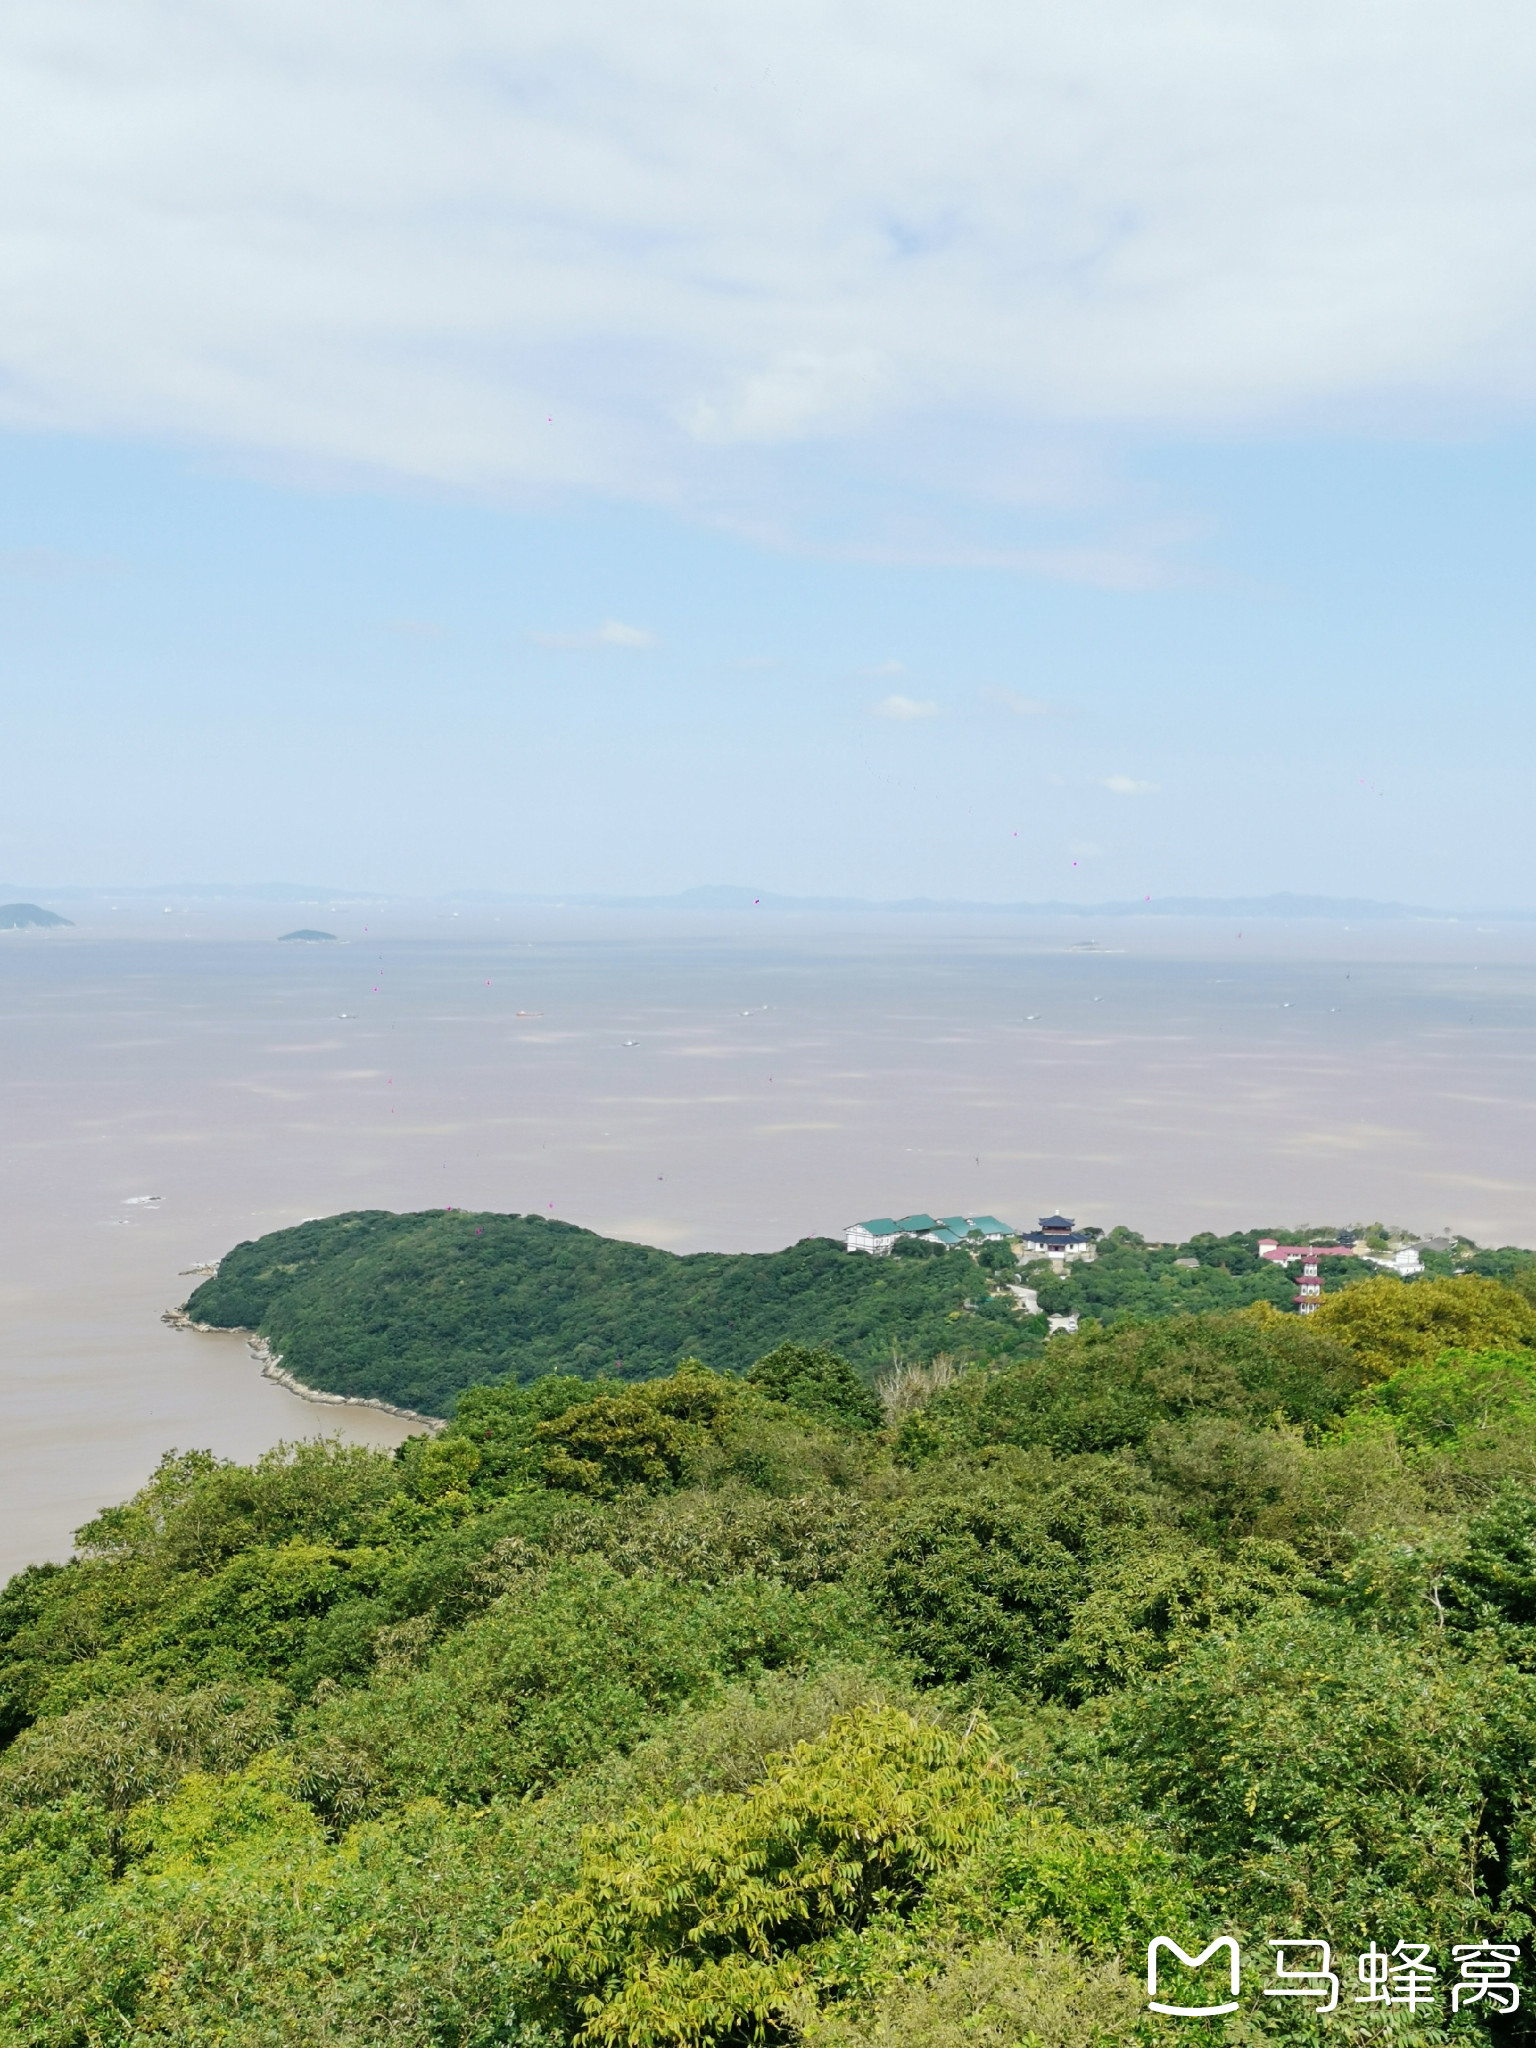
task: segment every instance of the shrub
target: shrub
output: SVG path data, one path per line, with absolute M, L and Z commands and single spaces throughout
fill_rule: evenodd
M 78 1793 L 119 1816 L 146 1799 L 169 1796 L 189 1771 L 222 1772 L 238 1768 L 278 1738 L 282 1694 L 276 1687 L 257 1685 L 236 1691 L 220 1688 L 169 1695 L 147 1690 L 91 1703 L 24 1732 L 0 1759 L 0 1808 L 36 1807 Z
M 988 1940 L 944 1958 L 941 1969 L 917 1982 L 898 1981 L 864 2013 L 832 2013 L 811 2021 L 805 2033 L 806 2048 L 1111 2048 L 1137 2036 L 1145 1998 L 1144 1988 L 1114 1960 L 1088 1960 L 1048 1937 L 1029 1943 Z
M 515 2036 L 509 1984 L 495 1952 L 498 1935 L 523 1902 L 530 1843 L 517 1815 L 448 1814 L 429 1800 L 330 1845 L 309 1810 L 285 1790 L 282 1769 L 267 1760 L 227 1780 L 190 1779 L 168 1806 L 144 1817 L 143 1860 L 115 1884 L 72 1897 L 29 1901 L 27 1915 L 0 1929 L 0 2041 L 7 2048 L 86 2048 L 97 2043 L 220 2044 L 220 2048 L 497 2048 Z
M 1445 1573 L 1444 1596 L 1448 1625 L 1459 1631 L 1490 1630 L 1504 1652 L 1528 1667 L 1536 1663 L 1536 1500 L 1526 1488 L 1507 1482 L 1486 1511 L 1469 1522 L 1465 1554 Z
M 685 1492 L 658 1499 L 622 1501 L 609 1511 L 576 1511 L 549 1533 L 549 1547 L 568 1556 L 592 1551 L 624 1573 L 647 1571 L 681 1582 L 712 1586 L 747 1575 L 802 1589 L 843 1579 L 881 1519 L 875 1506 L 855 1495 L 830 1491 L 779 1498 L 731 1488 L 717 1493 Z
M 1046 1356 L 992 1373 L 967 1375 L 905 1420 L 897 1434 L 896 1456 L 908 1463 L 996 1444 L 1049 1448 L 1059 1455 L 1103 1453 L 1143 1443 L 1156 1426 L 1208 1413 L 1263 1427 L 1279 1418 L 1302 1426 L 1322 1423 L 1341 1410 L 1362 1384 L 1361 1365 L 1337 1337 L 1308 1326 L 1320 1321 L 1280 1315 L 1262 1306 L 1230 1314 L 1170 1317 L 1053 1339 Z
M 322 1542 L 345 1547 L 366 1541 L 379 1512 L 404 1484 L 398 1464 L 391 1454 L 330 1439 L 280 1444 L 249 1466 L 217 1461 L 207 1452 L 167 1453 L 147 1485 L 127 1505 L 103 1511 L 76 1534 L 82 1554 L 133 1560 L 169 1572 L 211 1572 L 240 1551 L 294 1541 Z
M 1299 1557 L 1285 1544 L 1247 1541 L 1226 1556 L 1189 1542 L 1140 1547 L 1094 1573 L 1092 1590 L 1072 1614 L 1065 1638 L 1039 1665 L 1039 1680 L 1046 1693 L 1077 1702 L 1107 1692 L 1174 1665 L 1212 1632 L 1226 1633 L 1270 1610 L 1303 1615 L 1309 1582 Z
M 1536 1695 L 1524 1679 L 1438 1658 L 1429 1645 L 1354 1631 L 1337 1618 L 1316 1612 L 1272 1614 L 1231 1635 L 1211 1635 L 1163 1679 L 1122 1694 L 1109 1723 L 1105 1754 L 1125 1767 L 1201 1890 L 1223 1899 L 1237 1922 L 1334 1927 L 1340 1933 L 1414 1925 L 1417 1939 L 1470 1939 L 1462 1930 L 1493 1916 L 1519 1792 L 1536 1750 Z
M 962 1681 L 989 1672 L 1026 1685 L 1037 1678 L 1047 1656 L 1066 1635 L 1073 1608 L 1089 1589 L 1081 1559 L 1042 1528 L 1039 1518 L 1006 1501 L 982 1499 L 944 1503 L 912 1512 L 903 1531 L 887 1547 L 875 1580 L 876 1597 L 893 1626 L 899 1644 L 931 1681 Z
M 995 1760 L 985 1726 L 959 1740 L 896 1709 L 869 1707 L 840 1718 L 820 1741 L 799 1745 L 768 1778 L 741 1796 L 709 1795 L 599 1831 L 590 1844 L 571 1894 L 532 1906 L 513 1932 L 513 1950 L 542 1974 L 550 2016 L 594 2048 L 697 2048 L 751 2036 L 778 2038 L 838 1988 L 837 1939 L 881 1919 L 910 1912 L 933 1877 L 975 1847 L 997 1823 L 1012 1774 Z
M 543 1462 L 537 1432 L 539 1425 L 565 1415 L 582 1402 L 627 1391 L 620 1383 L 549 1373 L 523 1386 L 502 1383 L 470 1386 L 459 1396 L 448 1435 L 469 1437 L 481 1457 L 475 1484 L 481 1493 L 503 1493 L 538 1480 Z M 408 1456 L 406 1446 L 396 1456 Z
M 1339 1422 L 1337 1434 L 1345 1439 L 1391 1427 L 1401 1445 L 1413 1451 L 1462 1452 L 1473 1448 L 1482 1434 L 1514 1429 L 1528 1436 L 1536 1422 L 1536 1350 L 1467 1352 L 1451 1350 L 1410 1364 L 1367 1391 Z
M 537 1426 L 537 1439 L 543 1454 L 541 1475 L 546 1486 L 608 1499 L 631 1490 L 662 1491 L 675 1487 L 684 1476 L 690 1447 L 690 1431 L 637 1394 L 598 1398 Z
M 417 1791 L 474 1803 L 536 1790 L 608 1752 L 630 1748 L 670 1710 L 739 1674 L 811 1662 L 856 1630 L 861 1616 L 837 1588 L 806 1596 L 753 1579 L 738 1579 L 711 1593 L 644 1575 L 626 1577 L 591 1557 L 518 1574 L 495 1605 L 413 1664 L 406 1658 L 361 1689 L 323 1694 L 303 1724 L 300 1753 L 322 1782 L 376 1788 L 373 1797 Z
M 941 1354 L 926 1362 L 905 1361 L 895 1357 L 890 1368 L 876 1380 L 875 1389 L 887 1428 L 895 1430 L 911 1415 L 916 1414 L 937 1394 L 954 1385 L 966 1369 L 947 1354 Z
M 716 1460 L 711 1457 L 738 1394 L 732 1383 L 706 1370 L 695 1360 L 685 1360 L 674 1375 L 616 1393 L 602 1393 L 534 1425 L 538 1475 L 547 1486 L 606 1499 L 633 1492 L 669 1492 L 689 1474 Z

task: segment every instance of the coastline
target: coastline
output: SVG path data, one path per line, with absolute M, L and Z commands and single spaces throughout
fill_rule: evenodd
M 174 1328 L 196 1332 L 245 1335 L 250 1355 L 260 1364 L 262 1375 L 305 1401 L 316 1404 L 367 1408 L 420 1424 L 425 1432 L 435 1434 L 448 1426 L 443 1418 L 428 1415 L 373 1397 L 348 1396 L 308 1387 L 283 1368 L 280 1354 L 275 1354 L 263 1336 L 251 1330 L 233 1329 L 197 1322 L 189 1317 L 184 1305 L 163 1310 L 161 1321 Z

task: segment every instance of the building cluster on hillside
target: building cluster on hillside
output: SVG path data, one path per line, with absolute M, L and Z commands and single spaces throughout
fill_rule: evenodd
M 847 1251 L 888 1256 L 902 1239 L 911 1238 L 949 1248 L 964 1247 L 975 1250 L 985 1243 L 1008 1241 L 1020 1266 L 1047 1259 L 1061 1276 L 1071 1260 L 1093 1260 L 1102 1232 L 1095 1228 L 1079 1230 L 1074 1219 L 1058 1213 L 1042 1217 L 1036 1230 L 1017 1230 L 991 1215 L 935 1217 L 924 1211 L 897 1218 L 880 1217 L 857 1222 L 844 1229 Z M 1282 1266 L 1301 1263 L 1295 1300 L 1298 1312 L 1308 1316 L 1320 1306 L 1325 1292 L 1319 1262 L 1327 1258 L 1355 1258 L 1410 1280 L 1425 1272 L 1422 1253 L 1454 1252 L 1462 1241 L 1448 1236 L 1399 1244 L 1373 1226 L 1366 1241 L 1387 1247 L 1385 1257 L 1368 1251 L 1354 1230 L 1339 1230 L 1333 1243 L 1286 1244 L 1273 1237 L 1260 1237 L 1255 1246 L 1260 1259 Z M 1032 1315 L 1037 1312 L 1034 1290 L 1017 1284 L 1008 1289 Z M 1201 1259 L 1188 1255 L 1173 1260 L 1179 1268 L 1199 1269 Z M 1076 1328 L 1076 1317 L 1051 1317 L 1051 1328 Z
M 1019 1233 L 991 1215 L 935 1217 L 921 1211 L 899 1218 L 879 1217 L 848 1226 L 845 1232 L 847 1250 L 882 1255 L 889 1254 L 900 1239 L 910 1237 L 951 1247 L 963 1244 L 1013 1240 Z
M 1322 1300 L 1323 1288 L 1318 1261 L 1327 1257 L 1353 1257 L 1409 1280 L 1424 1273 L 1422 1252 L 1453 1252 L 1458 1241 L 1449 1237 L 1426 1239 L 1400 1245 L 1385 1256 L 1376 1256 L 1362 1249 L 1353 1231 L 1340 1231 L 1334 1244 L 1287 1245 L 1271 1238 L 1261 1238 L 1256 1246 L 1260 1258 L 1282 1265 L 1301 1260 L 1302 1269 L 1296 1296 L 1297 1311 L 1303 1315 L 1313 1313 Z
M 1459 1241 L 1454 1237 L 1446 1235 L 1422 1239 L 1400 1245 L 1381 1258 L 1356 1252 L 1371 1263 L 1398 1274 L 1403 1278 L 1415 1277 L 1424 1271 L 1422 1256 L 1423 1252 L 1452 1253 L 1457 1252 Z
M 990 1215 L 934 1217 L 923 1211 L 899 1218 L 881 1217 L 855 1223 L 844 1230 L 847 1251 L 887 1256 L 902 1238 L 914 1238 L 951 1248 L 964 1245 L 975 1247 L 988 1242 L 1014 1242 L 1021 1260 L 1044 1257 L 1056 1262 L 1093 1258 L 1098 1231 L 1078 1231 L 1073 1218 L 1057 1214 L 1040 1218 L 1038 1229 L 1022 1232 Z
M 1272 1239 L 1260 1239 L 1257 1246 L 1259 1258 L 1282 1266 L 1299 1259 L 1303 1265 L 1295 1299 L 1298 1312 L 1303 1315 L 1313 1314 L 1324 1296 L 1318 1260 L 1325 1257 L 1352 1257 L 1355 1249 L 1353 1235 L 1345 1233 L 1336 1244 L 1324 1245 L 1287 1245 Z

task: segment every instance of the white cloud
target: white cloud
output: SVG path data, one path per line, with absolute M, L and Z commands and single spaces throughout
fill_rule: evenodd
M 554 648 L 601 648 L 650 649 L 658 644 L 656 637 L 649 630 L 615 621 L 609 621 L 595 629 L 561 632 L 546 631 L 534 632 L 529 636 L 538 644 Z
M 1120 796 L 1135 796 L 1154 793 L 1158 786 L 1153 782 L 1140 780 L 1121 774 L 1115 774 L 1105 778 L 1102 786 L 1109 791 Z
M 685 424 L 698 441 L 723 445 L 738 442 L 775 442 L 802 438 L 812 433 L 844 429 L 861 424 L 888 379 L 879 358 L 871 350 L 855 350 L 836 357 L 799 349 L 742 379 L 717 400 L 700 399 L 688 412 Z
M 986 702 L 999 706 L 1017 716 L 1029 718 L 1048 717 L 1063 715 L 1060 708 L 1008 688 L 988 686 L 980 693 Z
M 1536 401 L 1536 19 L 1506 0 L 1173 0 L 855 5 L 748 0 L 723 13 L 705 0 L 568 0 L 563 8 L 443 6 L 436 0 L 212 0 L 189 12 L 180 0 L 16 0 L 0 14 L 1 423 L 208 443 L 308 471 L 353 468 L 497 491 L 596 489 L 714 510 L 761 492 L 765 448 L 839 438 L 912 490 L 949 478 L 950 450 L 965 445 L 963 492 L 1006 500 L 1036 441 L 1057 449 L 1077 429 L 1375 422 L 1408 426 L 1522 411 Z M 1162 574 L 1153 551 L 1092 541 L 1018 556 L 1037 573 L 1136 587 Z
M 876 715 L 898 721 L 906 721 L 937 716 L 940 712 L 937 703 L 926 700 L 917 700 L 901 694 L 891 694 L 872 707 Z

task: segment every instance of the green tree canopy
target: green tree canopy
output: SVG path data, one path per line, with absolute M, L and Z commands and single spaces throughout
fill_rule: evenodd
M 825 1347 L 811 1347 L 791 1342 L 782 1344 L 757 1361 L 747 1373 L 747 1382 L 772 1400 L 780 1401 L 834 1427 L 849 1429 L 878 1428 L 883 1417 L 878 1399 L 846 1360 Z
M 1325 1298 L 1310 1320 L 1320 1331 L 1347 1343 L 1372 1378 L 1386 1379 L 1415 1363 L 1432 1361 L 1446 1350 L 1529 1350 L 1536 1346 L 1536 1306 L 1497 1281 L 1468 1274 L 1460 1278 L 1424 1279 L 1408 1285 L 1385 1276 Z

